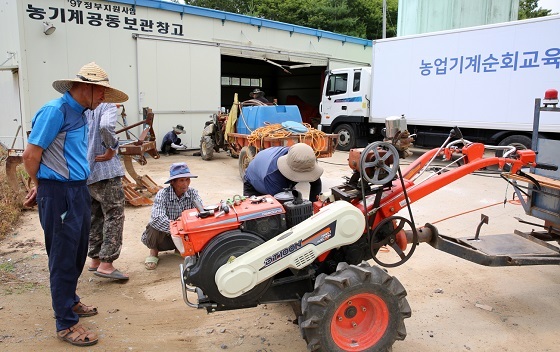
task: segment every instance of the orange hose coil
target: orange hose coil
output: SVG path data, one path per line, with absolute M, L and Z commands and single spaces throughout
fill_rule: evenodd
M 309 130 L 305 133 L 295 133 L 288 131 L 280 124 L 271 124 L 256 129 L 247 137 L 248 143 L 258 149 L 264 144 L 264 138 L 273 139 L 284 139 L 288 137 L 297 136 L 299 141 L 307 144 L 311 146 L 317 156 L 319 156 L 320 152 L 327 148 L 327 141 L 326 134 L 322 131 L 312 128 L 310 124 L 304 123 L 303 125 Z

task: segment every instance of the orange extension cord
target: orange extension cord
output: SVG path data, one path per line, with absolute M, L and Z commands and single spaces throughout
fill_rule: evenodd
M 502 204 L 505 202 L 501 201 L 492 204 L 481 207 L 463 212 L 443 218 L 434 222 L 431 222 L 431 224 L 435 224 L 455 217 L 463 215 L 483 209 Z M 507 201 L 508 203 L 516 205 L 520 205 L 521 204 L 519 200 L 514 199 L 512 200 Z
M 310 124 L 304 123 L 303 125 L 309 130 L 305 133 L 293 133 L 287 130 L 280 124 L 271 124 L 255 129 L 247 138 L 250 145 L 260 148 L 264 143 L 264 138 L 282 139 L 294 135 L 299 138 L 299 142 L 303 142 L 311 146 L 318 157 L 321 151 L 325 149 L 327 145 L 327 141 L 326 134 L 322 131 L 312 128 Z

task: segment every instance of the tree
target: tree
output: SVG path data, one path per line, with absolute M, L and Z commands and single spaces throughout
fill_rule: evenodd
M 253 0 L 238 0 L 234 1 L 228 0 L 185 0 L 184 3 L 190 5 L 206 8 L 213 9 L 235 13 L 240 14 L 251 14 L 253 6 Z
M 382 0 L 255 0 L 185 0 L 184 2 L 190 5 L 264 18 L 271 20 L 334 32 L 369 39 L 377 39 L 382 37 Z M 387 37 L 392 37 L 396 35 L 398 0 L 387 0 Z
M 547 16 L 551 14 L 552 10 L 544 9 L 538 7 L 538 0 L 520 0 L 519 6 L 518 19 L 526 19 L 531 18 L 542 17 Z

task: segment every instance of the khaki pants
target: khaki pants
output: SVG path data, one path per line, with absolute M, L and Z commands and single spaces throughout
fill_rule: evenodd
M 150 249 L 155 249 L 161 251 L 175 250 L 176 248 L 171 238 L 171 235 L 168 233 L 160 231 L 154 228 L 148 223 L 141 239 L 144 244 Z

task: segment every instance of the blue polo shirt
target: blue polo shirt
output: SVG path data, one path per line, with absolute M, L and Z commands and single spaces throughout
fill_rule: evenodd
M 278 158 L 288 153 L 289 149 L 288 147 L 271 147 L 258 152 L 253 160 L 249 164 L 245 173 L 245 179 L 260 193 L 274 195 L 277 193 L 281 192 L 286 188 L 291 188 L 296 184 L 282 175 L 279 170 L 277 164 Z
M 43 152 L 37 176 L 38 179 L 46 179 L 64 182 L 69 181 L 82 181 L 88 178 L 90 171 L 87 159 L 88 139 L 88 123 L 83 113 L 86 109 L 79 104 L 67 91 L 61 98 L 55 99 L 47 103 L 37 112 L 32 121 L 32 129 L 28 139 L 28 143 L 41 147 Z

